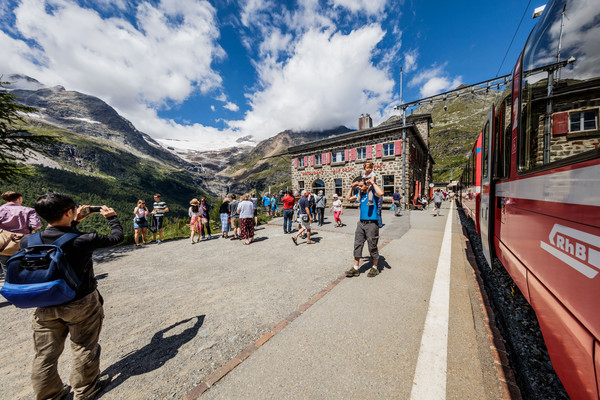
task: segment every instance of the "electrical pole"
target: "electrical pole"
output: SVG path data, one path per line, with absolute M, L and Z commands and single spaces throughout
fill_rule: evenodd
M 407 200 L 408 198 L 406 190 L 406 108 L 403 102 L 403 70 L 401 66 L 400 93 L 400 100 L 402 111 L 402 119 L 403 123 L 402 128 L 402 186 L 402 194 L 404 198 L 404 206 L 406 209 Z

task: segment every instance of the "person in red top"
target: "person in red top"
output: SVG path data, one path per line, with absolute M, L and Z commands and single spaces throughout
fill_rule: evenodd
M 292 233 L 292 223 L 294 211 L 293 209 L 294 207 L 295 199 L 293 196 L 291 191 L 288 191 L 286 195 L 282 199 L 284 211 L 283 212 L 284 221 L 283 226 L 284 234 Z

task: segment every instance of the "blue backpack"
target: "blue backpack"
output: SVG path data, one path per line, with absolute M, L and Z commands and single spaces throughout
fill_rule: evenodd
M 66 303 L 74 298 L 81 282 L 71 267 L 61 247 L 78 237 L 82 233 L 66 233 L 50 244 L 43 244 L 40 233 L 35 233 L 28 238 L 28 247 L 17 252 L 7 261 L 7 269 L 5 282 L 0 292 L 10 303 L 20 308 L 45 307 Z

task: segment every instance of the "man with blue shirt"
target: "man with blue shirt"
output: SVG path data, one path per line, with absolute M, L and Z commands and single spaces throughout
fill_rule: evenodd
M 373 261 L 373 265 L 368 273 L 367 277 L 374 277 L 379 273 L 378 268 L 378 261 L 379 257 L 377 245 L 378 245 L 379 233 L 377 205 L 379 200 L 384 194 L 383 190 L 376 184 L 374 180 L 363 178 L 356 182 L 353 182 L 347 196 L 347 201 L 352 202 L 359 200 L 360 204 L 360 216 L 355 233 L 354 248 L 354 264 L 352 268 L 345 272 L 346 277 L 360 276 L 359 264 L 365 241 L 367 242 L 369 251 Z M 369 200 L 368 192 L 370 184 L 374 190 L 376 198 L 373 199 L 372 204 L 368 206 Z M 354 195 L 355 186 L 359 188 L 358 193 Z
M 268 216 L 271 216 L 271 199 L 269 195 L 269 193 L 265 193 L 262 199 L 263 205 Z

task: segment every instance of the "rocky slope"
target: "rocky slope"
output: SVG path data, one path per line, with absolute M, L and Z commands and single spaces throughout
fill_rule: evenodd
M 334 129 L 319 131 L 310 131 L 296 132 L 288 130 L 281 132 L 275 136 L 261 142 L 255 147 L 245 152 L 241 152 L 232 156 L 228 167 L 219 172 L 217 176 L 226 181 L 230 192 L 241 193 L 253 190 L 262 191 L 270 187 L 272 192 L 284 189 L 291 184 L 290 171 L 291 158 L 286 155 L 279 155 L 286 152 L 288 148 L 294 146 L 349 132 L 348 128 L 341 126 Z

